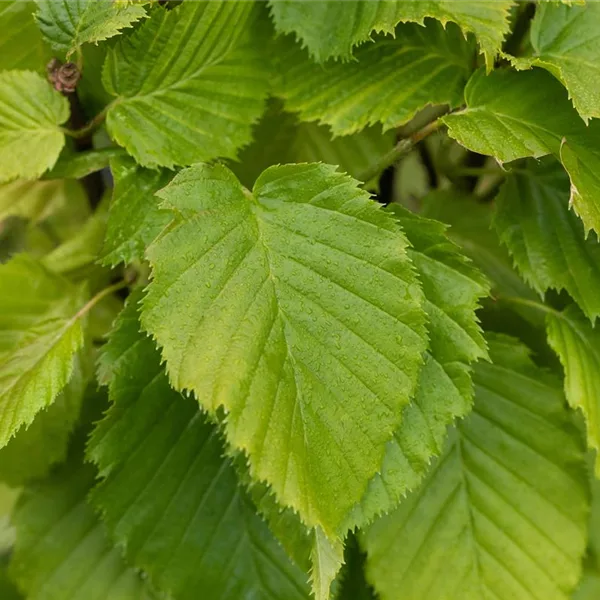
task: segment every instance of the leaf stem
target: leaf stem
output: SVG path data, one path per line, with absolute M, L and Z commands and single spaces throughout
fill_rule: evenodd
M 402 139 L 388 152 L 364 171 L 358 178 L 361 181 L 367 183 L 387 168 L 395 164 L 401 158 L 409 153 L 417 144 L 439 128 L 442 124 L 441 118 L 437 118 L 409 136 Z
M 95 306 L 103 299 L 108 296 L 128 286 L 130 282 L 126 280 L 120 280 L 114 284 L 103 289 L 94 296 L 76 313 L 72 319 L 73 322 L 83 317 Z
M 501 296 L 496 298 L 496 302 L 497 301 L 509 304 L 524 306 L 530 308 L 543 312 L 547 314 L 552 314 L 556 316 L 562 316 L 560 312 L 553 308 L 543 303 L 528 299 L 524 298 L 507 296 Z
M 84 126 L 78 130 L 63 129 L 65 134 L 76 139 L 79 139 L 88 137 L 95 132 L 97 128 L 101 126 L 105 119 L 108 111 L 113 105 L 115 103 L 110 103 L 104 107 L 100 113 L 99 113 Z

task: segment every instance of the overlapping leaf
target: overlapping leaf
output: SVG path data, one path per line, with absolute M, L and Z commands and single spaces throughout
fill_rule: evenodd
M 257 514 L 248 496 L 239 485 L 231 462 L 223 456 L 224 450 L 216 427 L 208 422 L 195 401 L 172 390 L 160 362 L 160 355 L 151 339 L 139 332 L 138 307 L 139 295 L 134 295 L 121 317 L 102 358 L 102 378 L 110 381 L 109 391 L 113 404 L 104 420 L 97 425 L 87 450 L 100 469 L 103 480 L 93 493 L 93 500 L 101 509 L 109 530 L 133 564 L 146 570 L 154 584 L 171 594 L 173 598 L 194 600 L 200 595 L 221 600 L 238 600 L 259 598 L 283 600 L 305 600 L 308 596 L 305 574 L 292 564 Z
M 487 77 L 482 69 L 473 75 L 465 90 L 467 109 L 444 118 L 451 136 L 471 150 L 494 156 L 504 162 L 526 157 L 538 157 L 551 154 L 560 159 L 571 178 L 571 202 L 584 223 L 586 230 L 592 228 L 600 232 L 600 174 L 600 122 L 592 121 L 587 128 L 572 106 L 562 85 L 548 73 L 540 69 L 518 72 L 507 70 L 497 70 Z
M 125 564 L 118 549 L 113 547 L 106 534 L 103 526 L 86 499 L 95 477 L 94 469 L 89 465 L 82 466 L 71 460 L 50 479 L 23 491 L 13 518 L 17 529 L 17 541 L 11 561 L 10 573 L 30 600 L 68 599 L 85 598 L 89 600 L 149 600 L 153 597 L 139 573 Z
M 45 65 L 46 53 L 41 36 L 34 19 L 35 3 L 23 0 L 5 0 L 0 5 L 0 23 L 2 23 L 3 34 L 0 39 L 0 70 L 26 69 L 41 71 Z
M 51 273 L 31 258 L 21 255 L 0 266 L 0 382 L 0 447 L 4 446 L 21 426 L 30 424 L 39 411 L 49 406 L 67 383 L 72 373 L 74 356 L 83 344 L 83 334 L 80 310 L 85 302 L 84 288 L 74 286 L 62 277 Z
M 476 397 L 474 411 L 450 436 L 445 452 L 432 468 L 422 487 L 407 497 L 394 512 L 377 521 L 364 535 L 363 542 L 368 552 L 367 575 L 383 599 L 476 600 L 487 597 L 502 600 L 567 600 L 577 584 L 581 570 L 580 562 L 586 546 L 586 523 L 589 504 L 583 447 L 577 429 L 573 426 L 558 382 L 533 365 L 524 347 L 510 338 L 495 338 L 489 341 L 493 364 L 479 363 L 475 370 Z
M 67 57 L 86 43 L 96 43 L 117 35 L 124 28 L 131 27 L 133 23 L 145 17 L 146 13 L 144 7 L 139 4 L 128 5 L 124 6 L 108 0 L 36 0 L 38 7 L 36 16 L 39 27 L 47 41 L 51 44 L 54 50 L 65 53 Z
M 186 165 L 219 157 L 234 158 L 238 149 L 251 141 L 251 125 L 260 117 L 269 84 L 268 60 L 260 52 L 260 34 L 255 23 L 258 7 L 251 2 L 190 2 L 172 10 L 157 9 L 131 36 L 120 39 L 115 49 L 110 52 L 105 64 L 103 80 L 106 88 L 116 99 L 108 111 L 107 123 L 110 134 L 143 166 L 161 166 Z
M 252 476 L 270 482 L 281 504 L 296 508 L 308 526 L 320 525 L 328 535 L 334 534 L 347 512 L 362 496 L 369 480 L 379 468 L 386 447 L 413 392 L 426 344 L 421 292 L 405 249 L 405 239 L 392 217 L 381 211 L 351 178 L 323 164 L 273 166 L 259 177 L 250 195 L 226 168 L 200 165 L 181 172 L 159 195 L 177 220 L 146 252 L 154 271 L 142 314 L 142 323 L 160 344 L 172 384 L 179 390 L 193 390 L 200 403 L 213 413 L 222 405 L 227 411 L 226 431 L 229 442 L 249 455 Z
M 600 297 L 597 291 L 600 287 L 600 245 L 595 234 L 585 238 L 582 223 L 569 208 L 569 179 L 558 163 L 552 159 L 537 163 L 531 161 L 525 170 L 516 170 L 507 177 L 497 198 L 497 210 L 494 223 L 500 238 L 507 246 L 524 279 L 541 294 L 550 288 L 559 290 L 566 289 L 593 322 L 600 313 Z
M 143 258 L 144 250 L 171 220 L 173 216 L 167 211 L 161 211 L 158 207 L 160 200 L 153 194 L 168 183 L 174 174 L 166 170 L 151 170 L 140 167 L 129 157 L 111 160 L 111 170 L 115 183 L 102 254 L 104 264 L 130 263 L 134 260 Z
M 6 71 L 0 73 L 0 183 L 19 178 L 34 179 L 53 166 L 64 144 L 64 135 L 59 126 L 69 118 L 69 108 L 68 101 L 56 91 L 38 74 L 30 71 Z
M 354 133 L 370 125 L 381 123 L 385 131 L 409 121 L 418 110 L 429 104 L 441 104 L 458 105 L 462 100 L 464 86 L 471 72 L 474 59 L 474 47 L 471 39 L 466 40 L 458 27 L 450 23 L 445 29 L 438 22 L 429 20 L 426 27 L 414 24 L 399 25 L 395 39 L 378 39 L 376 43 L 364 45 L 356 51 L 356 61 L 342 63 L 332 60 L 323 65 L 312 63 L 307 52 L 288 38 L 282 41 L 278 54 L 279 75 L 275 87 L 275 93 L 284 99 L 286 108 L 299 114 L 301 119 L 330 125 L 334 135 L 344 135 Z M 349 2 L 339 2 L 345 7 Z
M 531 48 L 527 56 L 511 59 L 513 65 L 520 69 L 536 66 L 543 67 L 563 82 L 567 89 L 575 107 L 584 120 L 600 116 L 600 4 L 592 1 L 585 6 L 566 5 L 553 2 L 543 2 L 537 7 L 535 16 L 531 24 L 530 36 Z
M 491 66 L 509 28 L 508 15 L 512 2 L 508 0 L 498 0 L 470 2 L 447 0 L 415 0 L 401 1 L 377 0 L 367 3 L 356 0 L 343 1 L 335 0 L 317 0 L 309 2 L 296 2 L 292 0 L 271 0 L 271 10 L 277 29 L 285 33 L 294 32 L 308 48 L 312 56 L 319 61 L 332 57 L 350 58 L 354 46 L 371 39 L 372 32 L 377 31 L 392 34 L 398 23 L 410 21 L 423 24 L 426 17 L 432 17 L 444 24 L 451 22 L 458 24 L 465 33 L 474 32 L 486 57 L 487 64 Z

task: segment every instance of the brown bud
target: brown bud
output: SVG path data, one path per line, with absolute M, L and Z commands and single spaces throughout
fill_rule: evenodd
M 58 59 L 54 58 L 47 65 L 48 78 L 56 90 L 66 94 L 75 92 L 78 83 L 81 77 L 81 74 L 76 64 L 71 62 L 62 64 Z

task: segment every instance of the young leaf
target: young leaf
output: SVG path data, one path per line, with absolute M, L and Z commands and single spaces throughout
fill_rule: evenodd
M 124 563 L 119 550 L 113 547 L 106 535 L 102 524 L 85 498 L 94 482 L 95 473 L 91 465 L 80 465 L 71 460 L 51 478 L 25 490 L 19 499 L 16 511 L 13 517 L 17 532 L 17 542 L 11 559 L 10 574 L 30 600 L 43 600 L 73 598 L 84 598 L 88 600 L 149 600 L 153 597 L 139 574 Z
M 72 285 L 62 277 L 48 271 L 34 260 L 23 254 L 0 266 L 0 357 L 0 448 L 4 446 L 21 426 L 30 424 L 38 412 L 51 404 L 69 380 L 73 371 L 74 355 L 83 345 L 83 334 L 80 310 L 85 300 L 84 287 Z
M 474 32 L 486 57 L 486 63 L 491 67 L 509 27 L 508 16 L 512 2 L 508 0 L 498 0 L 470 2 L 458 2 L 451 0 L 414 0 L 402 1 L 376 0 L 366 3 L 359 0 L 338 1 L 334 0 L 316 0 L 306 3 L 284 0 L 271 0 L 271 12 L 278 30 L 285 33 L 294 32 L 308 48 L 312 56 L 319 62 L 331 57 L 350 58 L 353 46 L 370 40 L 373 30 L 393 34 L 397 23 L 411 21 L 423 25 L 426 17 L 435 18 L 445 25 L 450 21 L 458 24 L 464 33 Z
M 497 209 L 494 224 L 500 238 L 506 245 L 523 277 L 538 293 L 542 294 L 550 288 L 567 290 L 592 322 L 600 313 L 600 296 L 597 292 L 600 288 L 600 245 L 595 234 L 585 238 L 582 223 L 569 208 L 569 183 L 568 178 L 558 163 L 553 159 L 540 162 L 530 161 L 525 170 L 516 170 L 508 175 L 496 200 Z
M 526 157 L 540 157 L 551 153 L 561 160 L 571 179 L 571 201 L 576 211 L 582 219 L 587 230 L 592 228 L 600 232 L 600 175 L 600 122 L 593 121 L 587 127 L 573 108 L 564 89 L 558 81 L 543 70 L 536 69 L 517 73 L 509 70 L 498 70 L 487 76 L 481 69 L 473 75 L 465 90 L 466 110 L 444 117 L 451 136 L 471 150 L 494 156 L 504 162 Z
M 600 451 L 600 406 L 598 392 L 600 369 L 600 330 L 593 328 L 591 324 L 574 304 L 561 312 L 550 312 L 547 317 L 548 343 L 558 355 L 565 371 L 565 394 L 571 407 L 581 409 L 586 421 L 588 447 Z M 600 477 L 600 456 L 596 456 L 596 475 Z
M 119 34 L 123 28 L 131 27 L 135 22 L 147 16 L 144 7 L 138 4 L 123 6 L 109 0 L 36 0 L 38 7 L 36 18 L 41 31 L 54 50 L 64 53 L 68 57 L 86 43 L 97 43 Z
M 257 24 L 257 7 L 251 2 L 187 2 L 172 10 L 159 9 L 130 36 L 120 39 L 115 49 L 110 51 L 104 69 L 103 81 L 107 90 L 117 98 L 110 106 L 107 115 L 107 124 L 110 134 L 142 165 L 147 167 L 185 165 L 220 157 L 235 158 L 238 149 L 251 141 L 251 125 L 260 117 L 269 86 L 267 61 L 259 50 Z
M 448 104 L 456 107 L 462 100 L 464 86 L 473 68 L 474 46 L 471 39 L 467 40 L 457 26 L 450 24 L 445 28 L 439 23 L 430 20 L 425 27 L 414 24 L 404 24 L 397 27 L 395 39 L 380 38 L 373 44 L 365 44 L 356 51 L 356 61 L 343 63 L 332 60 L 323 65 L 311 63 L 305 50 L 286 37 L 277 49 L 279 75 L 275 85 L 275 93 L 284 99 L 287 110 L 299 113 L 301 119 L 329 125 L 335 135 L 345 135 L 355 133 L 370 125 L 381 123 L 386 131 L 409 121 L 418 110 L 430 104 Z
M 226 432 L 231 446 L 247 451 L 252 475 L 271 484 L 281 504 L 296 508 L 309 528 L 320 524 L 325 533 L 332 536 L 350 507 L 360 499 L 369 480 L 379 467 L 386 447 L 414 390 L 426 341 L 421 291 L 406 252 L 406 240 L 392 217 L 379 209 L 351 178 L 322 163 L 271 167 L 260 176 L 250 194 L 225 167 L 199 165 L 181 172 L 159 195 L 174 213 L 175 222 L 146 252 L 154 271 L 142 313 L 142 324 L 160 343 L 172 384 L 179 390 L 193 390 L 201 405 L 213 413 L 222 405 L 227 411 Z
M 331 585 L 343 564 L 344 558 L 344 546 L 342 541 L 338 539 L 332 540 L 325 535 L 321 528 L 317 526 L 313 531 L 313 544 L 311 552 L 311 580 L 312 590 L 315 600 L 329 600 Z
M 223 457 L 223 447 L 217 430 L 200 411 L 196 403 L 171 389 L 154 343 L 140 331 L 137 310 L 139 295 L 134 295 L 120 317 L 102 360 L 103 377 L 110 376 L 109 390 L 113 404 L 104 420 L 98 424 L 89 442 L 88 454 L 99 467 L 103 480 L 92 494 L 93 502 L 101 509 L 111 534 L 125 549 L 127 558 L 148 573 L 155 585 L 171 594 L 173 598 L 195 600 L 200 595 L 221 600 L 249 600 L 256 598 L 279 600 L 303 600 L 307 598 L 306 576 L 290 562 L 256 512 L 249 498 L 240 487 L 229 459 Z
M 600 4 L 592 2 L 585 6 L 569 6 L 552 2 L 541 2 L 537 8 L 530 30 L 531 49 L 528 56 L 510 59 L 514 66 L 519 69 L 525 69 L 537 66 L 544 68 L 557 77 L 566 87 L 576 109 L 584 120 L 600 116 Z
M 368 553 L 367 577 L 384 600 L 400 598 L 439 600 L 494 598 L 565 600 L 577 584 L 581 569 L 580 561 L 585 550 L 588 497 L 584 453 L 577 429 L 572 424 L 558 382 L 533 365 L 524 347 L 511 338 L 491 338 L 489 348 L 494 364 L 478 363 L 474 373 L 476 392 L 474 411 L 450 436 L 445 453 L 434 465 L 422 487 L 414 492 L 393 512 L 374 523 L 361 538 Z
M 22 0 L 5 0 L 0 5 L 0 21 L 3 31 L 7 33 L 0 38 L 0 71 L 23 69 L 38 71 L 42 72 L 48 57 L 42 41 L 42 37 L 37 27 L 33 14 L 36 8 L 34 3 Z
M 158 210 L 159 201 L 153 194 L 167 184 L 174 174 L 166 170 L 151 170 L 140 167 L 128 157 L 110 160 L 111 171 L 115 182 L 102 253 L 102 262 L 106 265 L 115 265 L 121 262 L 130 263 L 134 260 L 143 258 L 144 250 L 172 219 L 171 212 Z
M 37 177 L 54 165 L 64 144 L 64 134 L 59 126 L 69 118 L 69 105 L 67 99 L 54 89 L 38 74 L 30 71 L 6 71 L 0 73 L 0 183 L 19 178 L 32 179 Z

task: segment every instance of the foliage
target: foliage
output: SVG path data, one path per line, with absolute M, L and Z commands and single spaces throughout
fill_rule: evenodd
M 46 600 L 445 600 L 585 600 L 597 597 L 600 578 L 600 334 L 596 326 L 600 311 L 600 5 L 592 3 L 434 0 L 272 0 L 264 1 L 39 0 L 1 3 L 0 57 L 0 598 Z

